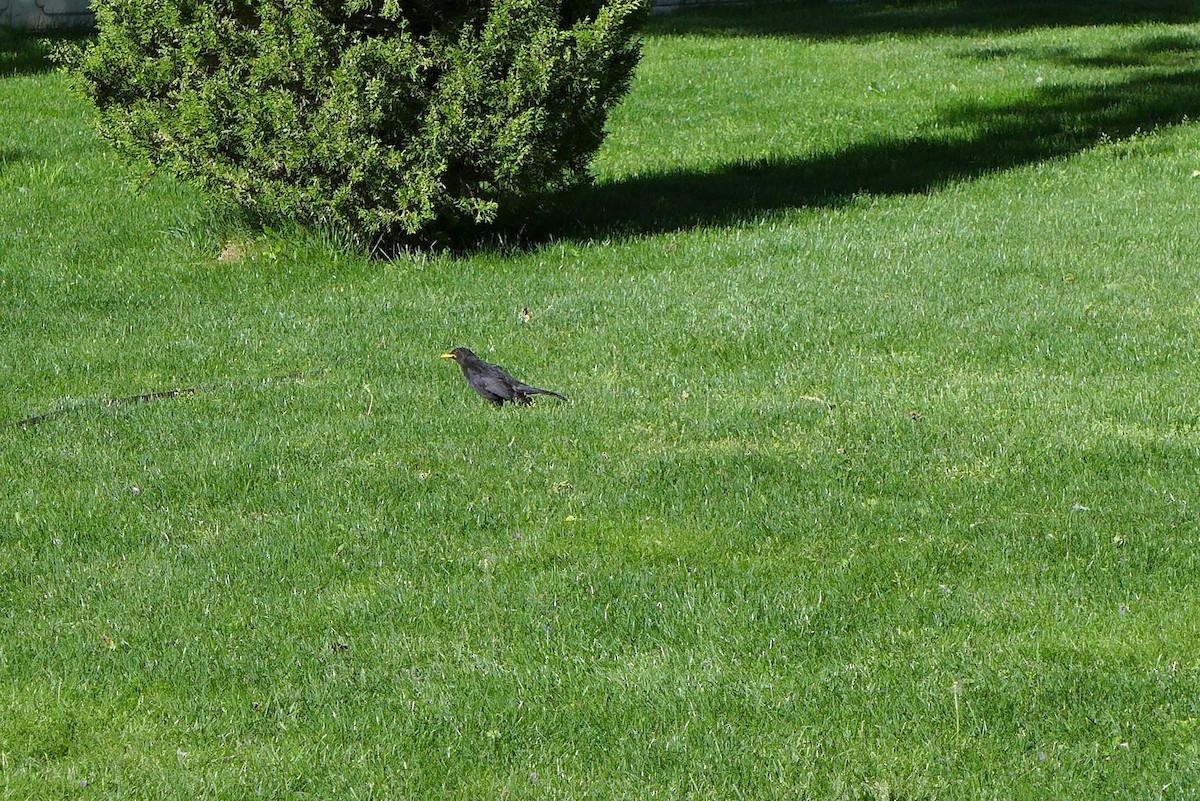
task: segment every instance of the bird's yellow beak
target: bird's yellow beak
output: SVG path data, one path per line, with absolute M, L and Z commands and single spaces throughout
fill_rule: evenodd
M 440 358 L 447 359 L 456 359 L 457 355 L 453 353 L 443 353 Z

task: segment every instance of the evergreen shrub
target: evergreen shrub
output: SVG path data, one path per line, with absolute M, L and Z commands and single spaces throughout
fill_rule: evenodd
M 572 186 L 586 178 L 588 164 L 602 141 L 606 115 L 627 89 L 640 52 L 636 31 L 647 9 L 646 0 L 93 0 L 99 36 L 72 58 L 79 88 L 97 106 L 100 132 L 128 157 L 144 160 L 261 215 L 329 225 L 361 242 L 429 240 L 459 226 L 491 222 L 506 204 Z

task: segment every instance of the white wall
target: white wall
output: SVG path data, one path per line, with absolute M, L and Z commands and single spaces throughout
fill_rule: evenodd
M 55 27 L 86 27 L 94 23 L 88 0 L 0 0 L 0 26 L 5 26 L 26 29 L 39 29 Z M 743 0 L 653 0 L 653 12 L 658 13 L 667 13 L 691 6 L 738 3 Z
M 56 27 L 72 27 L 89 26 L 94 22 L 88 0 L 0 0 L 0 26 L 5 26 L 26 29 L 40 29 Z
M 660 13 L 669 13 L 689 7 L 700 6 L 729 5 L 744 2 L 744 0 L 653 0 L 652 12 L 657 14 Z

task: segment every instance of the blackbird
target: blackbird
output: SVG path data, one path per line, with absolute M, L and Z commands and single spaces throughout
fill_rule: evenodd
M 476 393 L 489 402 L 499 406 L 507 400 L 517 404 L 528 405 L 531 401 L 529 396 L 539 394 L 550 395 L 564 401 L 568 400 L 559 393 L 531 386 L 516 379 L 497 365 L 483 361 L 467 348 L 458 347 L 448 353 L 442 354 L 442 358 L 456 360 L 470 385 Z

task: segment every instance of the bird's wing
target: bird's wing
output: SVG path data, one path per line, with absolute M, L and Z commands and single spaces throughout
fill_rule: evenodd
M 520 384 L 500 369 L 482 371 L 475 377 L 479 387 L 491 394 L 504 399 L 511 399 L 514 394 L 514 385 Z

